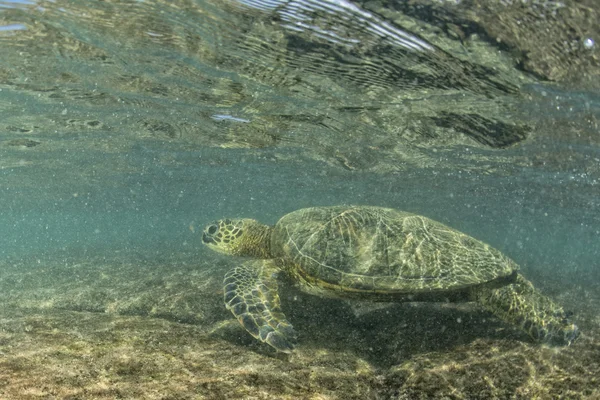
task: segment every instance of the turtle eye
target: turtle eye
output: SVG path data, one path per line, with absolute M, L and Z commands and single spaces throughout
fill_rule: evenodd
M 207 230 L 207 233 L 211 235 L 213 235 L 218 231 L 218 227 L 215 225 L 210 225 Z

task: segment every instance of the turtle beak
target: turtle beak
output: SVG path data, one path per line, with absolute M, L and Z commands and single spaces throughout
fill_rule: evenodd
M 212 237 L 208 235 L 204 232 L 203 231 L 202 238 L 202 242 L 206 244 L 215 244 L 216 242 Z

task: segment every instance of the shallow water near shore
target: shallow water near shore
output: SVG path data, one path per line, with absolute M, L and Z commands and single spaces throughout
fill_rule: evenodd
M 532 50 L 512 24 L 495 25 L 465 6 L 418 1 L 412 6 L 382 2 L 242 1 L 160 2 L 0 1 L 0 356 L 0 397 L 11 399 L 96 398 L 197 399 L 413 399 L 598 398 L 600 367 L 600 156 L 597 32 L 585 22 L 593 18 L 569 3 L 551 6 L 503 4 L 508 15 L 523 13 L 551 26 L 577 23 L 581 30 L 566 59 Z M 303 207 L 358 203 L 390 207 L 428 216 L 491 244 L 515 260 L 532 283 L 570 312 L 583 334 L 572 346 L 556 347 L 534 343 L 524 334 L 471 304 L 397 304 L 359 314 L 344 302 L 307 295 L 285 280 L 280 289 L 283 311 L 298 333 L 298 346 L 291 355 L 280 354 L 249 336 L 223 305 L 223 276 L 241 260 L 211 252 L 200 243 L 201 230 L 209 222 L 222 217 L 251 217 L 271 225 L 287 213 Z

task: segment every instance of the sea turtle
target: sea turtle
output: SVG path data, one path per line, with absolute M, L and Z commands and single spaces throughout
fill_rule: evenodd
M 518 272 L 518 265 L 499 251 L 474 238 L 426 217 L 392 209 L 372 206 L 334 206 L 299 209 L 284 216 L 273 226 L 264 225 L 253 219 L 223 219 L 206 225 L 201 240 L 210 248 L 222 253 L 260 259 L 245 262 L 229 271 L 224 278 L 224 298 L 226 306 L 252 336 L 283 352 L 289 352 L 294 348 L 295 332 L 280 308 L 277 275 L 283 271 L 310 293 L 328 297 L 389 302 L 414 301 L 475 301 L 501 319 L 519 327 L 535 340 L 569 345 L 580 333 L 562 308 L 540 292 Z

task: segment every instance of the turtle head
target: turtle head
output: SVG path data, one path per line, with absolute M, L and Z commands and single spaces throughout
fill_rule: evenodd
M 208 224 L 203 231 L 202 236 L 202 242 L 210 248 L 218 252 L 231 255 L 250 256 L 261 258 L 270 258 L 270 236 L 271 228 L 252 219 L 222 219 Z

